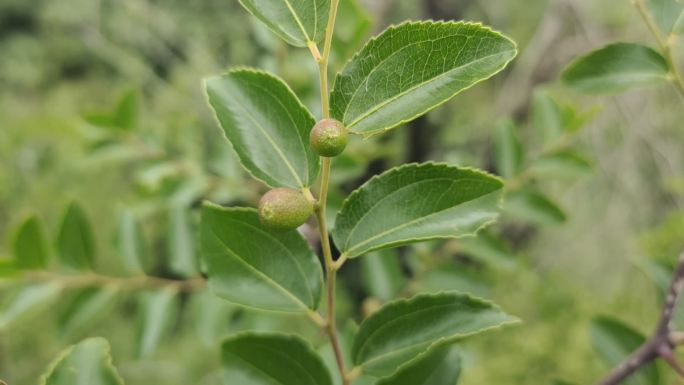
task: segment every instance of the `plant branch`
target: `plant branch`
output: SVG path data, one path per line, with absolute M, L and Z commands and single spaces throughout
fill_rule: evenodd
M 53 282 L 63 287 L 68 288 L 91 286 L 112 286 L 122 290 L 138 290 L 171 287 L 183 292 L 193 292 L 201 289 L 205 287 L 206 283 L 204 278 L 195 278 L 187 280 L 179 280 L 143 275 L 139 275 L 127 277 L 118 277 L 102 275 L 91 272 L 86 274 L 72 275 L 45 272 L 25 273 L 21 277 L 24 281 L 37 282 Z
M 606 377 L 597 384 L 602 385 L 617 385 L 632 375 L 641 368 L 660 357 L 682 376 L 684 376 L 684 370 L 674 354 L 673 349 L 682 342 L 682 333 L 674 330 L 673 320 L 674 310 L 684 288 L 684 251 L 680 256 L 672 278 L 658 324 L 653 335 Z
M 662 35 L 652 16 L 647 8 L 644 0 L 633 0 L 633 2 L 654 38 L 655 38 L 660 48 L 671 73 L 673 83 L 682 97 L 684 97 L 684 78 L 680 72 L 673 55 L 672 50 L 673 40 L 671 35 L 666 38 Z
M 327 318 L 325 324 L 325 330 L 330 340 L 343 385 L 349 385 L 350 381 L 346 374 L 345 363 L 336 326 L 335 306 L 336 298 L 336 273 L 339 267 L 333 259 L 326 219 L 327 198 L 331 168 L 331 158 L 321 157 L 321 179 L 319 196 L 316 208 L 321 244 L 327 275 L 326 283 L 327 301 Z M 323 52 L 321 55 L 315 44 L 309 44 L 309 48 L 315 61 L 318 63 L 320 84 L 321 102 L 323 118 L 330 118 L 328 76 L 328 67 L 339 0 L 332 0 L 325 36 Z

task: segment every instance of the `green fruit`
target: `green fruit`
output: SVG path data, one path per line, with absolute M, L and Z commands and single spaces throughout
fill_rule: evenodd
M 348 137 L 347 130 L 341 122 L 333 119 L 323 119 L 314 126 L 310 134 L 310 145 L 320 156 L 329 157 L 333 157 L 342 153 L 346 146 L 348 141 Z
M 268 192 L 261 198 L 258 209 L 260 219 L 263 225 L 269 229 L 282 231 L 295 229 L 303 224 L 310 217 L 313 212 L 313 203 L 306 198 L 300 191 L 288 188 L 276 188 Z

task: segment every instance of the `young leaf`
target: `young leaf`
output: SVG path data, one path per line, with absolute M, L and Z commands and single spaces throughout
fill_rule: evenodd
M 113 304 L 116 297 L 117 290 L 113 287 L 107 287 L 101 288 L 93 287 L 89 287 L 80 290 L 68 304 L 61 307 L 61 312 L 58 319 L 59 330 L 62 336 L 68 338 L 82 331 L 86 327 L 101 317 L 106 316 L 108 310 Z
M 506 213 L 516 218 L 543 225 L 554 224 L 559 224 L 565 222 L 567 217 L 564 211 L 557 205 L 544 195 L 531 191 L 517 191 L 509 193 L 506 197 L 504 208 Z
M 16 262 L 16 266 L 22 269 L 41 269 L 47 267 L 50 255 L 49 248 L 44 229 L 38 217 L 34 215 L 26 219 L 18 228 L 13 244 L 13 249 Z
M 644 0 L 654 20 L 660 29 L 664 37 L 667 38 L 670 33 L 674 33 L 681 32 L 676 30 L 677 24 L 684 15 L 684 4 L 675 0 Z
M 378 381 L 375 385 L 453 385 L 457 384 L 461 371 L 461 359 L 458 348 L 446 346 L 434 350 L 426 354 L 420 356 L 400 368 L 398 372 L 390 377 Z
M 618 320 L 606 317 L 597 317 L 591 322 L 590 332 L 593 344 L 595 349 L 601 357 L 605 360 L 606 364 L 612 367 L 617 365 L 625 359 L 645 341 L 645 337 L 638 332 Z M 656 385 L 660 384 L 660 376 L 657 366 L 653 364 L 649 364 L 641 369 L 626 382 L 628 385 Z
M 169 267 L 173 272 L 188 277 L 197 275 L 198 271 L 198 263 L 196 241 L 196 235 L 191 225 L 189 215 L 189 209 L 181 204 L 173 204 L 169 209 L 169 237 L 167 238 L 169 254 Z
M 222 361 L 224 372 L 224 383 L 229 384 L 252 385 L 331 385 L 332 383 L 330 375 L 321 358 L 308 344 L 299 337 L 276 334 L 259 334 L 247 333 L 228 338 L 224 341 L 222 347 Z
M 668 66 L 663 56 L 651 48 L 642 45 L 630 43 L 615 43 L 590 53 L 576 60 L 565 69 L 562 76 L 565 83 L 581 92 L 588 93 L 614 93 L 637 87 L 658 84 L 667 81 L 668 71 Z
M 344 68 L 337 76 L 331 96 L 331 113 L 334 118 L 343 122 L 351 132 L 367 137 L 388 130 L 418 117 L 447 101 L 455 95 L 479 82 L 489 78 L 504 68 L 517 54 L 515 43 L 501 34 L 479 24 L 460 22 L 427 22 L 411 22 L 391 27 L 369 42 Z
M 10 298 L 6 305 L 0 311 L 0 330 L 4 329 L 13 323 L 21 320 L 43 309 L 51 304 L 56 299 L 60 292 L 60 286 L 52 283 L 38 284 L 22 288 L 17 294 Z
M 282 80 L 268 73 L 249 69 L 235 69 L 224 75 L 206 79 L 205 86 L 209 101 L 226 136 L 231 143 L 244 167 L 256 178 L 273 187 L 287 187 L 298 189 L 310 186 L 316 179 L 319 169 L 319 158 L 309 146 L 309 134 L 315 123 L 314 118 L 292 91 Z
M 83 208 L 77 203 L 73 202 L 68 206 L 59 231 L 57 244 L 61 263 L 65 266 L 70 268 L 79 270 L 92 269 L 95 263 L 95 243 L 91 224 Z
M 119 257 L 125 270 L 132 274 L 143 272 L 143 265 L 142 261 L 144 257 L 145 249 L 145 245 L 142 230 L 134 215 L 130 210 L 126 209 L 121 212 L 117 234 L 115 239 Z
M 350 257 L 356 257 L 374 250 L 433 239 L 446 238 L 456 238 L 473 234 L 496 218 L 503 185 L 499 178 L 471 169 L 454 167 L 443 164 L 426 163 L 407 165 L 393 169 L 371 179 L 348 197 L 337 217 L 333 234 L 334 240 L 340 251 Z
M 509 121 L 499 125 L 496 132 L 495 142 L 496 146 L 496 163 L 499 174 L 505 178 L 512 178 L 520 172 L 524 161 L 524 153 L 522 145 L 516 133 L 516 127 L 513 122 Z
M 306 47 L 309 42 L 319 42 L 324 38 L 330 6 L 330 0 L 240 0 L 241 4 L 253 15 L 261 21 L 276 34 L 288 43 L 298 47 Z
M 141 296 L 139 305 L 140 315 L 137 332 L 138 350 L 138 356 L 141 358 L 146 358 L 152 355 L 161 341 L 174 325 L 178 312 L 177 289 L 166 288 L 151 292 L 145 293 Z
M 51 365 L 47 373 L 42 376 L 41 381 L 41 385 L 123 385 L 124 383 L 122 379 L 113 365 L 111 355 L 109 343 L 103 338 L 98 337 L 85 340 L 64 350 L 56 360 Z
M 509 316 L 492 303 L 456 292 L 446 292 L 434 295 L 426 294 L 419 295 L 407 300 L 399 300 L 385 306 L 363 322 L 355 339 L 352 351 L 354 365 L 361 367 L 364 373 L 380 376 L 386 376 L 395 373 L 398 367 L 413 360 L 418 355 L 429 351 L 434 348 L 456 342 L 480 333 L 517 322 L 516 318 Z
M 317 308 L 320 300 L 322 283 L 322 271 L 319 261 L 302 236 L 295 230 L 282 232 L 270 231 L 262 226 L 255 209 L 223 208 L 206 202 L 203 208 L 202 214 L 201 235 L 202 255 L 206 264 L 210 287 L 216 295 L 239 305 L 267 310 L 290 312 L 305 312 Z
M 401 269 L 398 258 L 391 253 L 381 251 L 369 254 L 361 260 L 361 269 L 364 285 L 371 295 L 383 301 L 387 301 L 393 299 L 407 282 Z

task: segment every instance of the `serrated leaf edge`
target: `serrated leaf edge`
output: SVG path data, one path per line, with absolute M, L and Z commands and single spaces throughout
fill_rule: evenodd
M 359 326 L 359 331 L 371 319 L 378 314 L 389 307 L 404 303 L 408 305 L 412 302 L 416 302 L 424 298 L 433 298 L 446 297 L 455 295 L 487 305 L 507 316 L 510 319 L 502 322 L 497 325 L 487 327 L 471 333 L 460 333 L 447 337 L 443 337 L 434 341 L 423 351 L 410 360 L 397 367 L 395 371 L 387 377 L 392 376 L 405 367 L 414 363 L 428 354 L 432 352 L 433 349 L 459 341 L 463 339 L 491 331 L 503 329 L 505 327 L 520 324 L 522 320 L 505 312 L 501 307 L 492 301 L 474 296 L 468 293 L 457 291 L 440 291 L 435 293 L 419 293 L 410 298 L 394 300 L 386 304 L 376 313 L 365 319 Z M 357 364 L 356 357 L 352 357 L 354 363 L 361 369 L 369 363 L 377 360 L 397 351 L 376 357 L 361 364 Z
M 376 180 L 392 173 L 404 171 L 404 169 L 411 167 L 421 168 L 436 167 L 452 168 L 460 170 L 473 172 L 491 178 L 500 184 L 500 188 L 486 195 L 503 191 L 505 185 L 503 179 L 486 171 L 477 168 L 466 166 L 456 166 L 443 162 L 428 161 L 423 163 L 416 162 L 404 164 L 398 167 L 394 167 L 379 174 L 374 175 L 356 189 L 343 201 L 337 217 L 343 215 L 348 206 L 349 202 L 362 192 L 361 191 Z M 398 243 L 390 243 L 367 250 L 364 254 L 386 248 L 411 243 L 437 239 L 458 239 L 466 237 L 476 236 L 478 232 L 496 222 L 500 214 L 498 214 L 492 219 L 485 222 L 471 234 L 466 234 L 458 236 L 417 237 L 404 240 Z M 501 192 L 497 206 L 501 210 L 504 194 Z M 336 222 L 333 231 L 333 240 L 336 239 L 335 233 L 337 228 Z M 361 255 L 348 256 L 354 258 Z M 344 245 L 336 245 L 341 248 Z
M 236 66 L 231 68 L 219 75 L 213 75 L 205 77 L 202 80 L 205 101 L 212 111 L 215 123 L 220 129 L 223 136 L 229 144 L 232 150 L 237 154 L 237 151 L 231 140 L 228 137 L 219 119 L 217 114 L 210 101 L 207 84 L 210 79 L 219 78 L 237 73 L 250 73 L 271 78 L 283 84 L 291 94 L 302 109 L 306 112 L 313 122 L 317 121 L 315 117 L 309 109 L 304 105 L 300 99 L 285 80 L 270 72 L 247 66 Z M 245 164 L 240 156 L 236 157 L 242 167 L 252 178 L 265 184 L 266 186 L 274 188 L 283 187 L 283 186 L 272 184 L 254 174 Z M 316 174 L 320 173 L 320 159 L 315 175 L 308 175 L 309 179 L 309 185 L 305 187 L 305 183 L 301 181 L 300 189 L 308 188 L 318 179 Z M 308 144 L 304 143 L 304 149 L 309 148 Z M 295 174 L 298 180 L 299 176 Z
M 119 385 L 124 385 L 124 382 L 113 363 L 113 358 L 111 352 L 111 346 L 105 338 L 101 337 L 90 337 L 68 347 L 60 352 L 58 356 L 54 359 L 40 379 L 40 385 L 47 385 L 47 380 L 57 367 L 69 354 L 73 352 L 78 345 L 90 341 L 104 341 L 106 348 L 104 351 L 105 354 L 104 365 L 112 370 L 115 375 L 115 379 Z
M 451 21 L 427 19 L 417 21 L 409 20 L 396 24 L 392 24 L 381 32 L 367 40 L 366 44 L 359 50 L 341 67 L 342 69 L 336 74 L 330 94 L 331 98 L 336 89 L 337 83 L 340 74 L 344 72 L 348 64 L 359 58 L 366 48 L 375 42 L 386 33 L 403 27 L 407 25 L 452 25 L 475 26 L 500 37 L 512 43 L 514 55 L 499 68 L 489 76 L 481 79 L 458 91 L 445 100 L 419 113 L 412 117 L 404 119 L 392 126 L 385 128 L 363 133 L 354 131 L 352 128 L 348 127 L 350 133 L 361 136 L 365 140 L 375 135 L 385 132 L 409 122 L 423 115 L 444 104 L 460 93 L 465 91 L 480 83 L 489 79 L 497 74 L 501 71 L 517 56 L 518 52 L 517 43 L 513 40 L 502 33 L 487 26 L 480 22 L 462 21 Z
M 505 327 L 515 325 L 523 321 L 519 318 L 511 315 L 506 312 L 498 305 L 492 301 L 474 296 L 468 293 L 457 291 L 441 291 L 434 293 L 419 293 L 410 298 L 399 299 L 389 302 L 374 314 L 365 319 L 359 326 L 360 331 L 366 323 L 385 309 L 400 304 L 410 304 L 424 298 L 433 298 L 446 297 L 455 295 L 491 306 L 495 310 L 499 311 L 508 317 L 509 321 L 504 321 L 496 325 L 484 328 L 474 332 L 468 333 L 460 333 L 447 337 L 443 337 L 434 341 L 427 348 L 412 359 L 397 367 L 395 371 L 390 376 L 395 374 L 400 370 L 420 359 L 430 352 L 435 348 L 447 345 L 461 340 L 470 337 L 491 331 L 503 329 Z M 357 363 L 356 357 L 352 357 L 354 363 L 361 369 L 369 363 L 377 360 L 397 351 L 376 357 L 361 364 Z
M 263 276 L 272 286 L 280 291 L 288 297 L 292 299 L 295 304 L 301 307 L 301 310 L 275 310 L 252 306 L 231 300 L 219 295 L 213 294 L 219 298 L 229 303 L 248 309 L 255 310 L 260 312 L 282 314 L 290 314 L 309 313 L 316 310 L 320 305 L 320 292 L 318 300 L 313 292 L 311 293 L 313 300 L 313 308 L 311 308 L 299 299 L 280 286 L 278 283 L 272 282 L 272 280 L 259 271 L 255 271 L 259 276 Z M 258 210 L 253 208 L 241 207 L 225 207 L 209 201 L 203 201 L 202 206 L 225 212 L 249 212 L 258 214 Z M 293 230 L 301 237 L 307 248 L 314 256 L 316 255 L 311 246 L 301 235 L 298 231 Z M 320 274 L 319 278 L 321 285 L 323 282 L 323 273 L 322 268 L 318 268 Z M 247 264 L 250 270 L 256 270 L 252 266 Z M 208 288 L 214 293 L 210 283 Z

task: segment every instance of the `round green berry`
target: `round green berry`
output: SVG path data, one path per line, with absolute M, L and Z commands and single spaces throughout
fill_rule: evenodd
M 263 225 L 269 229 L 282 231 L 295 229 L 305 223 L 313 212 L 313 203 L 306 198 L 300 191 L 288 188 L 276 188 L 266 193 L 260 200 L 258 209 L 260 219 Z
M 333 119 L 323 119 L 316 124 L 311 131 L 310 136 L 310 144 L 314 151 L 321 156 L 328 157 L 333 157 L 342 153 L 346 146 L 348 141 L 348 137 L 347 130 L 341 122 Z

